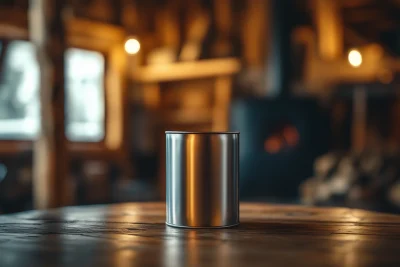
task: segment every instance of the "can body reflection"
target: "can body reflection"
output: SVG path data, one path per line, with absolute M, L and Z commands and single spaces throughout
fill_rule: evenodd
M 227 227 L 237 225 L 239 221 L 239 195 L 238 191 L 239 163 L 239 132 L 214 132 L 210 133 L 194 132 L 180 132 L 166 131 L 166 194 L 167 214 L 166 223 L 171 226 L 192 228 L 215 227 Z

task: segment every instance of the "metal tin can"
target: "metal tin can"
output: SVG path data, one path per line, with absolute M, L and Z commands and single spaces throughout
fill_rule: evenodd
M 238 190 L 239 168 L 239 132 L 188 132 L 166 131 L 166 224 L 175 227 L 198 228 L 217 228 L 234 226 L 239 224 L 239 195 Z

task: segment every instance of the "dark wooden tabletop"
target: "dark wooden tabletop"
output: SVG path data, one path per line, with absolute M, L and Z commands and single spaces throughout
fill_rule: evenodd
M 0 266 L 166 266 L 170 267 L 189 266 L 355 266 L 400 266 L 400 216 L 382 214 L 343 208 L 316 208 L 296 206 L 284 206 L 261 204 L 241 204 L 241 225 L 235 228 L 225 229 L 203 229 L 195 230 L 171 228 L 165 225 L 165 203 L 128 203 L 115 205 L 72 207 L 48 211 L 34 211 L 4 216 L 0 216 Z

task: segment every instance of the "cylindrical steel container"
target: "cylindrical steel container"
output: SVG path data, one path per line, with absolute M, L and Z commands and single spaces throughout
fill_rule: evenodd
M 239 224 L 239 195 L 238 190 L 239 168 L 239 132 L 186 132 L 166 131 L 166 202 L 167 208 L 166 224 L 171 226 L 193 228 L 210 228 L 229 227 Z

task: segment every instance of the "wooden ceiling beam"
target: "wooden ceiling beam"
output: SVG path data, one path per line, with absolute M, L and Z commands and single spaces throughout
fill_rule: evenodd
M 368 21 L 374 21 L 387 19 L 383 11 L 376 8 L 364 8 L 362 9 L 355 9 L 357 10 L 351 9 L 344 9 L 342 13 L 344 21 L 351 23 L 358 23 Z

